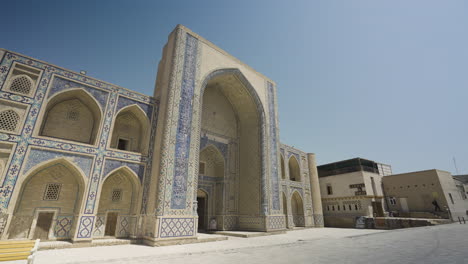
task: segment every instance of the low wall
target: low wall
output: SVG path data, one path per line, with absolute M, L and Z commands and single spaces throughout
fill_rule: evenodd
M 375 218 L 366 218 L 365 223 L 366 221 L 366 228 L 385 229 L 396 229 L 416 227 L 429 226 L 440 224 L 444 224 L 452 222 L 450 220 L 442 219 L 429 219 L 407 218 L 383 217 L 377 217 Z

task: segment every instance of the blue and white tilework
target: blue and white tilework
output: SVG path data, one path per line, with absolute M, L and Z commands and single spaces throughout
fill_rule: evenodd
M 131 169 L 137 175 L 140 180 L 140 182 L 142 182 L 145 170 L 145 166 L 137 163 L 132 163 L 125 161 L 120 160 L 106 159 L 105 162 L 104 171 L 102 175 L 102 177 L 107 177 L 111 171 L 112 171 L 118 168 L 126 166 L 127 167 Z
M 41 149 L 36 149 L 32 148 L 27 158 L 26 164 L 24 166 L 24 170 L 23 174 L 28 173 L 31 168 L 36 165 L 44 162 L 45 161 L 52 160 L 58 158 L 68 158 L 70 161 L 78 166 L 89 179 L 89 175 L 90 177 L 91 170 L 93 163 L 93 157 L 64 152 L 60 152 Z
M 267 82 L 268 96 L 269 120 L 269 126 L 270 148 L 270 159 L 271 173 L 270 177 L 272 189 L 272 206 L 273 210 L 280 210 L 279 187 L 279 173 L 278 166 L 279 162 L 278 147 L 278 138 L 276 117 L 275 98 L 275 93 L 273 84 L 271 82 Z
M 183 237 L 194 236 L 195 222 L 195 218 L 163 218 L 161 222 L 160 238 Z
M 190 148 L 191 130 L 193 110 L 192 108 L 195 85 L 196 65 L 198 40 L 194 37 L 188 34 L 186 36 L 186 52 L 183 71 L 183 79 L 181 88 L 181 92 L 179 108 L 179 118 L 176 138 L 175 141 L 175 157 L 174 174 L 172 186 L 172 190 L 171 209 L 186 209 L 187 186 L 188 168 Z
M 0 133 L 0 141 L 5 141 L 16 143 L 16 150 L 12 155 L 10 164 L 5 178 L 0 189 L 0 211 L 7 210 L 17 180 L 20 172 L 27 173 L 30 169 L 39 164 L 55 158 L 63 157 L 78 166 L 90 179 L 88 189 L 85 194 L 87 198 L 82 217 L 78 221 L 79 227 L 78 238 L 91 238 L 95 209 L 97 191 L 103 174 L 108 171 L 103 168 L 106 157 L 123 160 L 122 164 L 129 167 L 143 180 L 145 167 L 142 163 L 150 164 L 151 149 L 148 157 L 137 153 L 129 153 L 107 148 L 107 144 L 114 115 L 115 115 L 118 98 L 124 98 L 119 101 L 120 106 L 135 104 L 139 105 L 145 112 L 151 121 L 152 132 L 156 125 L 155 114 L 156 102 L 153 98 L 130 91 L 107 83 L 34 60 L 15 53 L 7 52 L 0 64 L 0 98 L 14 101 L 29 105 L 29 112 L 27 116 L 20 136 L 12 134 Z M 104 113 L 103 117 L 101 133 L 96 145 L 90 145 L 44 137 L 37 137 L 34 133 L 34 128 L 41 125 L 36 122 L 42 107 L 45 107 L 45 97 L 49 98 L 58 93 L 68 89 L 83 89 L 93 96 L 99 103 Z M 4 84 L 14 62 L 25 64 L 43 72 L 37 86 L 34 98 L 30 98 L 9 93 L 4 88 Z M 64 230 L 60 229 L 61 235 Z
M 91 94 L 99 103 L 102 109 L 104 109 L 106 105 L 108 97 L 109 97 L 109 92 L 106 92 L 102 90 L 90 87 L 91 86 L 84 85 L 75 81 L 68 80 L 60 77 L 55 76 L 53 79 L 51 86 L 49 89 L 48 98 L 50 98 L 58 92 L 69 89 L 80 88 L 85 90 Z

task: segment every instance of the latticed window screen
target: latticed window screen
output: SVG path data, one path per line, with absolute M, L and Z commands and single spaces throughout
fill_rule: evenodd
M 9 89 L 11 91 L 17 92 L 23 94 L 29 94 L 33 85 L 33 84 L 29 78 L 23 75 L 21 77 L 21 75 L 17 77 L 12 81 L 12 82 Z
M 15 131 L 20 118 L 20 117 L 15 111 L 11 110 L 8 110 L 0 112 L 0 130 L 13 131 Z
M 67 113 L 67 119 L 74 121 L 78 121 L 79 119 L 79 112 L 76 110 L 69 110 Z
M 59 195 L 61 188 L 61 184 L 51 183 L 46 185 L 46 189 L 44 195 L 43 200 L 51 201 L 55 201 L 59 199 Z
M 114 189 L 112 192 L 112 201 L 115 202 L 121 201 L 122 195 L 122 190 L 120 189 Z

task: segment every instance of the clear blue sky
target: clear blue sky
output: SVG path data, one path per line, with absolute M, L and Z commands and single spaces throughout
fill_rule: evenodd
M 320 164 L 356 157 L 361 157 L 392 165 L 395 173 L 435 168 L 455 172 L 453 161 L 455 156 L 460 173 L 468 173 L 468 1 L 377 1 L 339 0 L 331 1 L 243 1 L 103 1 L 42 1 L 2 0 L 0 4 L 2 26 L 0 30 L 0 47 L 22 53 L 75 71 L 86 70 L 90 76 L 147 94 L 152 95 L 158 62 L 168 35 L 177 24 L 183 24 L 277 82 L 280 120 L 280 133 L 282 142 L 316 154 Z

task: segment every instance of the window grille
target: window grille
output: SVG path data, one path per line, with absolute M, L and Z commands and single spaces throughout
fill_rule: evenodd
M 57 201 L 59 198 L 59 194 L 61 189 L 61 185 L 59 184 L 53 183 L 49 183 L 51 184 L 47 184 L 46 187 L 44 195 L 43 200 L 50 201 Z
M 28 94 L 29 94 L 33 85 L 32 81 L 27 77 L 24 75 L 20 75 L 13 79 L 9 88 L 10 91 L 16 92 L 27 95 Z
M 115 202 L 121 201 L 122 195 L 122 190 L 120 189 L 114 189 L 112 192 L 112 201 Z
M 0 130 L 11 131 L 15 131 L 20 117 L 15 111 L 11 110 L 5 110 L 7 111 L 0 112 Z
M 79 112 L 75 110 L 69 110 L 67 113 L 67 118 L 68 120 L 77 121 L 79 120 Z

